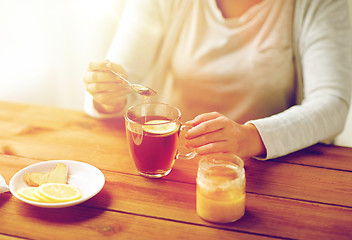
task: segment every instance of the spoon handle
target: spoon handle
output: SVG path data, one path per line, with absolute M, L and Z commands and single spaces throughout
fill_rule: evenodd
M 121 74 L 114 72 L 116 71 L 111 70 L 110 71 L 121 79 L 125 81 L 128 85 L 132 87 L 132 85 L 128 80 L 123 77 L 122 76 Z

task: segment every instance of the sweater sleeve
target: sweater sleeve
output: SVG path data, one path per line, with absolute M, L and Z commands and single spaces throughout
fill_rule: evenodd
M 163 35 L 163 31 L 162 10 L 161 12 L 159 1 L 153 0 L 148 1 L 140 0 L 130 0 L 127 1 L 119 24 L 106 57 L 112 61 L 120 64 L 125 67 L 128 74 L 135 81 L 140 82 L 150 69 L 154 62 L 157 55 L 158 49 Z
M 257 127 L 267 151 L 266 159 L 282 156 L 322 141 L 332 140 L 338 133 L 342 131 L 345 123 L 350 103 L 352 70 L 351 31 L 347 1 L 343 0 L 298 1 L 296 5 L 294 29 L 296 53 L 295 52 L 298 86 L 301 80 L 303 85 L 301 89 L 302 101 L 296 105 L 281 113 L 267 118 L 249 121 Z
M 145 77 L 152 67 L 158 54 L 158 50 L 161 43 L 165 28 L 164 18 L 165 13 L 172 7 L 160 0 L 127 0 L 122 15 L 106 56 L 106 59 L 119 64 L 123 66 L 127 73 L 129 78 L 135 83 L 139 83 L 143 84 Z M 123 116 L 126 108 L 117 113 L 111 114 L 103 114 L 98 112 L 94 107 L 92 96 L 86 92 L 85 97 L 84 109 L 87 114 L 93 117 L 100 118 L 111 118 Z M 137 97 L 132 93 L 127 97 L 128 105 L 132 105 L 137 101 Z

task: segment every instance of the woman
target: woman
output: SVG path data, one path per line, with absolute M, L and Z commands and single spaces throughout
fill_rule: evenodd
M 199 155 L 220 152 L 231 152 L 243 157 L 254 157 L 265 159 L 279 157 L 319 142 L 333 139 L 343 128 L 349 107 L 351 88 L 351 29 L 349 23 L 348 2 L 344 0 L 318 0 L 314 1 L 296 0 L 230 0 L 158 1 L 128 0 L 119 26 L 107 56 L 110 61 L 92 62 L 84 78 L 88 92 L 85 109 L 93 117 L 115 117 L 122 116 L 128 106 L 144 101 L 138 96 L 133 95 L 122 81 L 107 70 L 112 69 L 137 82 L 147 85 L 157 90 L 158 94 L 152 101 L 166 102 L 181 109 L 184 120 L 188 120 L 194 126 L 187 134 L 187 146 L 196 148 Z

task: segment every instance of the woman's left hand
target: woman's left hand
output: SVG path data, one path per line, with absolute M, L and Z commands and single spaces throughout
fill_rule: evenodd
M 187 140 L 186 145 L 187 147 L 196 149 L 197 154 L 202 155 L 224 152 L 229 153 L 233 153 L 243 158 L 258 156 L 265 154 L 265 148 L 260 136 L 255 126 L 252 124 L 241 125 L 221 114 L 216 112 L 202 114 L 191 120 L 186 123 L 194 127 L 187 131 L 185 136 Z

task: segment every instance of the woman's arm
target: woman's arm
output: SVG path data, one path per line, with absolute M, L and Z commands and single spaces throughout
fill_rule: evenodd
M 332 139 L 343 129 L 350 103 L 352 70 L 351 31 L 348 7 L 348 2 L 344 0 L 329 0 L 311 1 L 297 0 L 296 7 L 294 29 L 296 53 L 296 65 L 298 77 L 298 81 L 303 81 L 303 88 L 301 93 L 303 98 L 302 102 L 286 111 L 268 118 L 251 121 L 257 128 L 267 149 L 267 158 L 272 158 L 284 155 L 309 146 L 318 142 Z
M 125 6 L 113 39 L 110 45 L 106 58 L 112 62 L 121 65 L 128 77 L 135 82 L 142 82 L 154 63 L 158 53 L 159 46 L 161 43 L 165 28 L 164 23 L 164 14 L 171 7 L 161 1 L 155 0 L 127 0 Z M 108 99 L 117 99 L 113 91 L 107 91 L 105 92 L 99 92 L 100 96 L 98 98 L 94 92 L 86 93 L 85 102 L 85 112 L 94 117 L 104 118 L 119 117 L 123 115 L 127 102 L 133 102 L 134 95 L 128 94 L 127 99 L 120 97 L 122 102 L 112 101 Z M 85 79 L 85 82 L 89 82 L 95 84 L 94 80 L 99 78 L 92 75 L 98 75 L 102 76 L 105 68 L 89 70 L 85 76 L 93 76 L 89 79 Z M 99 99 L 105 99 L 104 102 L 99 102 Z M 106 102 L 114 103 L 109 105 L 105 103 Z M 105 83 L 99 83 L 97 85 L 101 85 Z M 103 87 L 96 86 L 99 89 Z
M 203 154 L 218 152 L 231 152 L 243 157 L 261 157 L 261 159 L 268 159 L 282 156 L 325 140 L 332 139 L 343 129 L 349 107 L 351 91 L 352 62 L 351 43 L 351 32 L 349 20 L 347 1 L 341 0 L 326 0 L 314 1 L 296 0 L 295 27 L 296 64 L 298 79 L 297 86 L 301 86 L 301 80 L 304 88 L 298 87 L 297 92 L 303 97 L 303 101 L 285 111 L 267 118 L 250 121 L 243 125 L 238 124 L 227 118 L 216 113 L 210 113 L 201 115 L 189 122 L 195 127 L 188 131 L 188 146 L 197 148 L 198 153 Z M 252 131 L 254 126 L 257 131 Z

